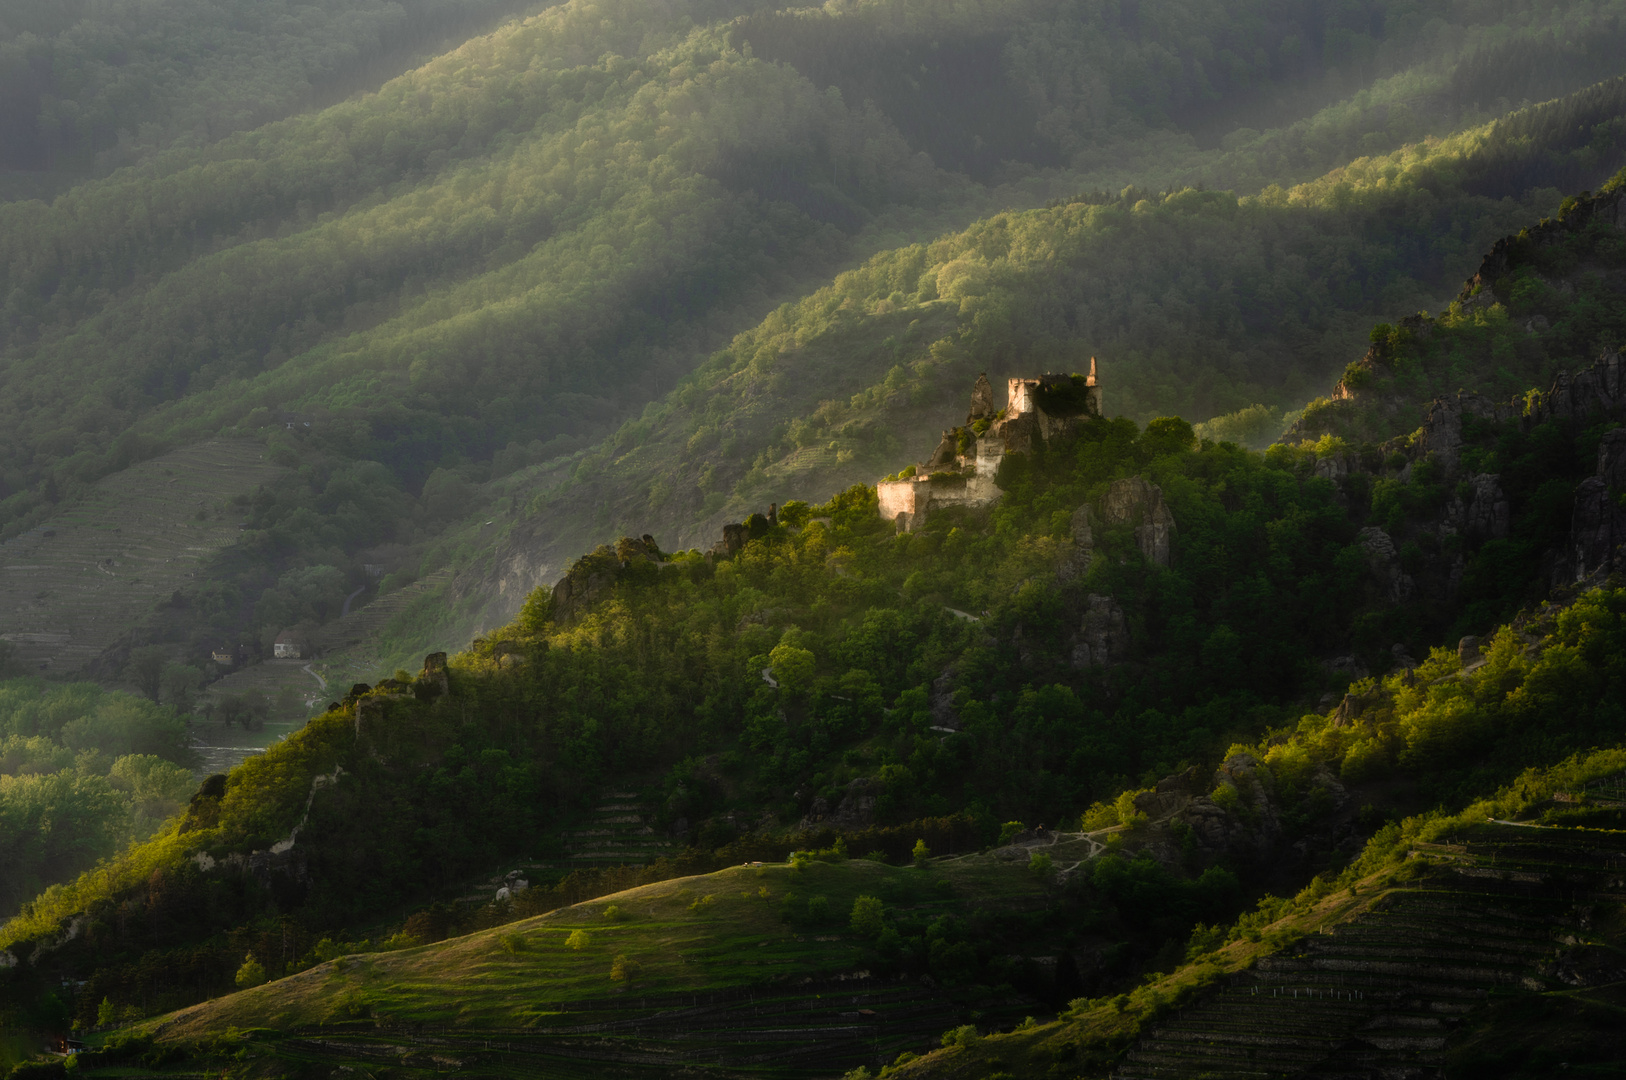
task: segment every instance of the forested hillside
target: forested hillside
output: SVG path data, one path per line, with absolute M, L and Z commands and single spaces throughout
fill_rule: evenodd
M 893 2 L 791 10 L 758 3 L 695 2 L 653 7 L 573 0 L 517 20 L 386 82 L 389 66 L 436 37 L 510 11 L 500 5 L 423 3 L 306 8 L 164 2 L 135 15 L 118 8 L 9 6 L 4 86 L 18 167 L 122 168 L 46 201 L 0 204 L 0 536 L 46 527 L 95 480 L 165 450 L 222 434 L 253 437 L 294 474 L 241 504 L 246 542 L 222 556 L 167 618 L 119 628 L 135 644 L 159 641 L 202 670 L 207 642 L 231 636 L 260 649 L 287 626 L 328 619 L 381 565 L 391 586 L 448 567 L 469 571 L 455 590 L 459 626 L 511 612 L 515 598 L 619 524 L 710 529 L 777 466 L 810 498 L 899 465 L 885 439 L 841 438 L 811 414 L 828 400 L 885 402 L 936 342 L 970 370 L 1027 349 L 1040 361 L 1059 330 L 1110 353 L 1117 407 L 1136 416 L 1293 405 L 1341 361 L 1374 311 L 1421 303 L 1491 238 L 1611 170 L 1613 90 L 1603 89 L 1534 120 L 1519 167 L 1419 180 L 1402 228 L 1336 186 L 1282 207 L 1273 192 L 1363 155 L 1482 122 L 1534 96 L 1572 91 L 1615 71 L 1616 4 L 1362 3 L 1342 6 L 1142 4 L 1122 9 L 1054 0 L 924 6 Z M 880 295 L 842 296 L 875 320 L 845 339 L 817 335 L 806 382 L 825 392 L 792 401 L 705 373 L 709 420 L 668 431 L 666 403 L 638 423 L 663 429 L 653 448 L 698 439 L 696 476 L 656 469 L 635 484 L 592 460 L 577 475 L 598 485 L 548 503 L 549 535 L 518 530 L 530 564 L 504 568 L 506 597 L 490 608 L 489 553 L 519 508 L 580 463 L 572 459 L 642 412 L 770 311 L 888 248 L 866 275 L 891 282 Z M 1051 311 L 973 312 L 1001 263 L 1007 218 L 955 233 L 987 213 L 1096 189 L 1094 224 L 1071 225 L 1056 250 L 1070 285 L 1019 285 Z M 1193 184 L 1265 191 L 1238 219 L 1160 194 Z M 1176 330 L 1214 343 L 1188 359 L 1225 374 L 1191 381 L 1168 358 Z M 1280 333 L 1260 313 L 1279 304 L 1294 313 Z M 381 87 L 319 111 L 300 111 L 378 82 Z M 638 440 L 636 423 L 599 453 Z M 430 639 L 422 623 L 397 638 Z
M 1622 471 L 1621 357 L 1613 353 L 1517 410 L 1432 415 L 1416 435 L 1381 445 L 1329 438 L 1261 453 L 1198 437 L 1184 420 L 1090 419 L 1000 466 L 997 507 L 935 511 L 908 533 L 879 517 L 874 488 L 857 485 L 818 507 L 790 500 L 774 516 L 752 515 L 716 553 L 665 551 L 651 538 L 625 538 L 578 561 L 557 590 L 536 589 L 516 621 L 453 659 L 352 692 L 296 735 L 203 788 L 159 836 L 67 886 L 47 890 L 4 928 L 7 1006 L 21 1022 L 164 1010 L 226 990 L 249 952 L 263 973 L 292 972 L 384 936 L 392 948 L 579 900 L 579 878 L 507 908 L 448 904 L 470 878 L 527 855 L 560 822 L 607 790 L 642 790 L 656 801 L 659 828 L 696 848 L 649 874 L 681 874 L 813 843 L 838 859 L 837 828 L 895 861 L 913 834 L 959 851 L 1008 840 L 1036 821 L 1131 831 L 1172 792 L 1207 800 L 1214 812 L 1097 859 L 1028 929 L 1062 925 L 1095 994 L 1176 963 L 1195 924 L 1229 920 L 1263 890 L 1300 889 L 1317 871 L 1342 868 L 1385 821 L 1436 803 L 1466 801 L 1537 766 L 1620 739 L 1619 598 L 1614 572 L 1612 488 Z M 1555 238 L 1481 283 L 1494 293 L 1546 283 L 1556 267 L 1586 265 L 1608 288 L 1545 301 L 1554 327 L 1619 330 L 1622 176 L 1539 232 Z M 895 969 L 990 985 L 1002 978 L 994 943 L 942 953 L 965 933 L 914 928 L 875 959 Z M 1473 355 L 1505 308 L 1457 309 L 1430 324 L 1428 356 Z M 90 982 L 73 1001 L 44 993 L 66 973 Z M 1159 544 L 1144 531 L 1156 519 L 1168 530 Z M 790 904 L 786 919 L 820 919 Z
M 773 499 L 812 498 L 914 461 L 899 432 L 916 432 L 922 453 L 935 416 L 951 408 L 953 390 L 984 370 L 994 377 L 1101 362 L 1108 412 L 1144 418 L 1162 412 L 1222 419 L 1210 435 L 1265 445 L 1281 432 L 1286 413 L 1326 386 L 1365 344 L 1371 324 L 1387 314 L 1444 301 L 1498 237 L 1558 208 L 1559 194 L 1539 185 L 1557 176 L 1571 189 L 1601 182 L 1626 160 L 1626 81 L 1616 79 L 1559 102 L 1527 110 L 1457 136 L 1358 161 L 1305 184 L 1244 197 L 1189 189 L 1167 195 L 1134 189 L 1062 200 L 1045 209 L 996 216 L 951 237 L 886 253 L 736 338 L 664 400 L 581 460 L 568 483 L 540 496 L 509 537 L 482 587 L 508 613 L 527 589 L 556 575 L 566 559 L 606 532 L 656 528 L 687 543 Z M 1553 338 L 1526 362 L 1498 369 L 1499 386 L 1544 384 L 1558 368 L 1585 365 L 1605 343 L 1594 330 Z M 1458 380 L 1489 378 L 1474 353 L 1451 370 Z
M 0 197 L 55 192 L 77 180 L 141 161 L 172 145 L 205 145 L 229 134 L 367 90 L 420 63 L 419 53 L 436 52 L 531 6 L 515 0 L 416 0 L 389 4 L 359 0 L 324 4 L 173 0 L 137 5 L 94 4 L 83 0 L 13 0 L 0 6 Z

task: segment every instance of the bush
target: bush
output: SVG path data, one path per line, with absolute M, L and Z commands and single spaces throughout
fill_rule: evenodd
M 581 951 L 590 945 L 590 936 L 587 931 L 581 929 L 577 929 L 569 935 L 566 941 L 567 946 L 573 950 L 577 951 Z
M 914 864 L 918 867 L 924 867 L 927 863 L 931 856 L 930 850 L 923 839 L 917 840 L 912 850 L 912 857 Z
M 1000 846 L 1008 845 L 1014 837 L 1025 830 L 1024 824 L 1019 821 L 1011 821 L 1003 824 L 1000 829 L 998 842 Z
M 602 915 L 605 920 L 611 922 L 616 922 L 625 921 L 629 916 L 619 905 L 611 904 L 603 910 Z
M 1027 867 L 1028 873 L 1042 883 L 1048 883 L 1054 878 L 1055 872 L 1052 857 L 1047 853 L 1039 853 L 1035 852 L 1031 857 Z
M 612 962 L 610 974 L 611 979 L 617 983 L 630 984 L 636 979 L 641 970 L 641 964 L 623 955 L 618 954 Z
M 966 1024 L 950 1030 L 942 1034 L 940 1042 L 943 1047 L 969 1047 L 979 1042 L 982 1037 L 974 1025 Z

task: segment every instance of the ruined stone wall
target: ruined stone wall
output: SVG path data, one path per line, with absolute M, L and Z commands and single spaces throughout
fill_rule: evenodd
M 894 481 L 882 481 L 877 484 L 877 492 L 880 516 L 886 521 L 896 521 L 899 514 L 914 515 L 917 511 L 917 491 L 919 486 L 913 479 Z

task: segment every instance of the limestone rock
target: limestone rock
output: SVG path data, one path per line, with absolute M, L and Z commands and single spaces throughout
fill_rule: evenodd
M 1075 511 L 1071 520 L 1071 549 L 1058 569 L 1058 579 L 1064 583 L 1077 579 L 1087 572 L 1093 557 L 1093 532 L 1092 525 L 1093 513 L 1086 503 Z
M 1154 822 L 1166 819 L 1189 804 L 1193 798 L 1203 795 L 1207 792 L 1207 775 L 1201 767 L 1194 766 L 1184 772 L 1166 777 L 1159 781 L 1154 790 L 1138 793 L 1133 800 L 1137 810 Z
M 1172 544 L 1176 528 L 1174 517 L 1164 501 L 1160 488 L 1138 476 L 1114 481 L 1105 496 L 1104 517 L 1108 525 L 1133 524 L 1137 543 L 1146 560 L 1156 565 L 1168 567 L 1172 558 Z
M 992 387 L 984 373 L 980 373 L 973 389 L 968 417 L 966 422 L 968 426 L 979 419 L 993 419 L 997 414 Z
M 929 699 L 929 704 L 934 726 L 959 730 L 959 715 L 953 699 L 956 670 L 952 665 L 943 669 L 932 683 Z
M 748 533 L 746 527 L 743 523 L 724 524 L 722 537 L 709 550 L 712 555 L 722 557 L 731 557 L 736 554 L 742 549 L 748 538 Z
M 425 656 L 421 673 L 415 681 L 413 687 L 414 694 L 421 699 L 428 699 L 449 694 L 449 673 L 446 652 L 436 652 Z
M 1415 444 L 1419 456 L 1430 455 L 1447 469 L 1454 469 L 1460 455 L 1462 440 L 1462 412 L 1461 403 L 1447 398 L 1436 398 L 1432 403 L 1422 429 L 1420 438 Z
M 1600 441 L 1598 455 L 1597 476 L 1602 479 L 1610 490 L 1617 492 L 1626 492 L 1626 428 L 1617 428 L 1605 434 Z
M 1577 373 L 1561 372 L 1556 376 L 1551 388 L 1532 405 L 1527 414 L 1528 425 L 1535 426 L 1550 418 L 1557 418 L 1580 427 L 1593 417 L 1604 415 L 1619 415 L 1626 406 L 1626 361 L 1617 350 L 1603 353 L 1591 367 Z
M 1626 510 L 1619 505 L 1603 478 L 1595 476 L 1583 481 L 1577 488 L 1572 515 L 1567 564 L 1564 568 L 1567 578 L 1566 584 L 1579 582 L 1600 571 L 1606 571 L 1616 566 L 1619 558 L 1618 548 L 1626 539 Z
M 1511 518 L 1509 501 L 1501 487 L 1498 474 L 1483 473 L 1473 475 L 1468 481 L 1472 490 L 1466 501 L 1455 495 L 1446 519 L 1465 537 L 1477 543 L 1506 537 L 1509 533 Z
M 1332 725 L 1336 728 L 1351 727 L 1368 708 L 1381 703 L 1385 698 L 1381 692 L 1362 694 L 1350 692 L 1344 696 L 1332 718 Z
M 1314 474 L 1318 477 L 1336 482 L 1360 470 L 1358 461 L 1353 454 L 1337 454 L 1326 458 L 1318 459 L 1314 467 Z
M 830 810 L 828 800 L 821 796 L 814 799 L 809 811 L 801 820 L 800 829 L 807 830 L 819 826 L 841 829 L 862 829 L 874 824 L 876 803 L 885 786 L 881 781 L 869 778 L 858 778 L 850 783 L 834 811 Z
M 958 456 L 957 440 L 952 430 L 945 430 L 938 446 L 926 464 L 927 472 L 949 468 L 955 464 Z
M 1128 627 L 1122 607 L 1112 597 L 1092 594 L 1086 598 L 1086 606 L 1072 659 L 1072 667 L 1081 669 L 1094 665 L 1106 667 L 1122 661 L 1128 654 L 1130 643 Z
M 1482 658 L 1481 639 L 1477 636 L 1469 635 L 1460 638 L 1457 651 L 1459 663 L 1463 668 L 1468 668 L 1479 662 Z
M 1399 565 L 1397 549 L 1388 534 L 1376 526 L 1368 526 L 1357 534 L 1357 543 L 1364 551 L 1372 582 L 1378 593 L 1389 601 L 1398 603 L 1410 599 L 1416 587 L 1413 579 L 1402 571 Z

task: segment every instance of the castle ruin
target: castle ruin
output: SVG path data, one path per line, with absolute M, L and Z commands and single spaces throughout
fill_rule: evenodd
M 880 481 L 877 485 L 880 516 L 907 529 L 915 527 L 931 510 L 956 505 L 979 507 L 991 505 L 1002 495 L 995 480 L 1000 461 L 1007 453 L 1026 453 L 1044 442 L 1070 434 L 1087 418 L 1103 416 L 1095 357 L 1091 358 L 1089 375 L 1047 373 L 1036 377 L 1009 378 L 1006 407 L 996 412 L 992 387 L 985 374 L 979 375 L 972 393 L 970 410 L 965 424 L 945 431 L 939 445 L 928 460 L 904 470 L 897 478 Z

